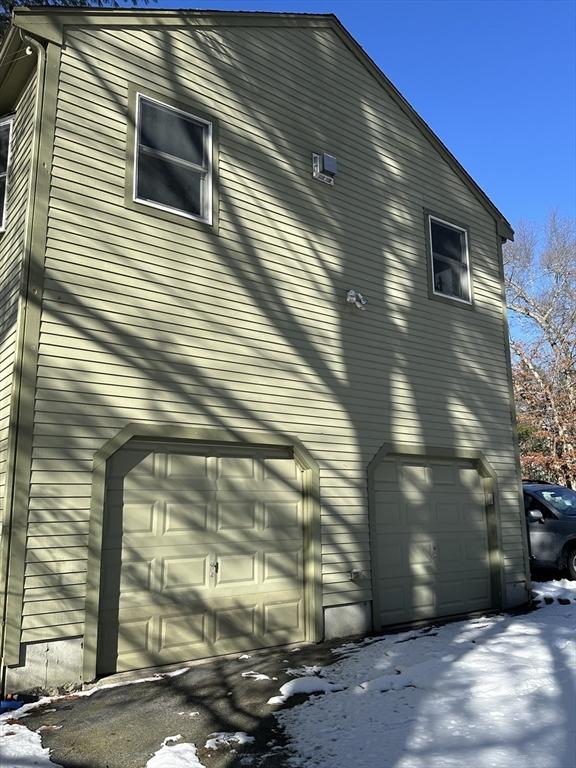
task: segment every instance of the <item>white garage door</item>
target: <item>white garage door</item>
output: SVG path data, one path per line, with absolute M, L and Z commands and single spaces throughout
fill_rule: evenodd
M 103 542 L 98 654 L 98 673 L 110 673 L 303 640 L 305 636 L 303 560 L 302 473 L 288 450 L 181 444 L 130 443 L 109 461 Z
M 391 457 L 383 460 L 373 475 L 372 550 L 374 579 L 375 623 L 377 627 L 453 615 L 487 609 L 491 604 L 491 587 L 485 497 L 480 476 L 472 463 L 464 461 L 433 461 L 404 457 Z

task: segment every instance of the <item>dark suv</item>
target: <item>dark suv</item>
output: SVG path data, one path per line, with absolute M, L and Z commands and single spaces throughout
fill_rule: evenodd
M 563 569 L 567 568 L 570 578 L 576 580 L 576 492 L 565 487 L 547 483 L 523 482 L 525 510 L 529 534 L 529 542 L 531 561 L 534 566 L 539 567 Z

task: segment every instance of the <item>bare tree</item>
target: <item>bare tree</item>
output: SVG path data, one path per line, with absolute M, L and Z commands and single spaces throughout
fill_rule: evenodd
M 576 237 L 575 222 L 552 213 L 542 238 L 534 225 L 524 223 L 519 226 L 515 242 L 506 245 L 504 255 L 508 307 L 511 312 L 511 343 L 513 359 L 513 371 L 523 473 L 525 477 L 558 482 L 574 488 L 576 484 Z

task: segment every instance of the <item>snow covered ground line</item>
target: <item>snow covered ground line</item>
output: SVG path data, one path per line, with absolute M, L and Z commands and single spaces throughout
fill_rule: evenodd
M 293 768 L 482 768 L 576 768 L 576 582 L 563 581 L 534 584 L 536 595 L 555 597 L 554 603 L 519 616 L 495 616 L 458 622 L 438 628 L 409 632 L 341 647 L 344 654 L 337 662 L 318 671 L 327 692 L 291 709 L 282 710 L 275 715 L 285 730 L 294 755 L 289 761 Z M 557 598 L 572 600 L 568 605 L 558 604 Z M 308 676 L 305 687 L 313 688 Z

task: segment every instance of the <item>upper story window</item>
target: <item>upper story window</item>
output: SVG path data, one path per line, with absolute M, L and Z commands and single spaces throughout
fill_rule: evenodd
M 432 281 L 432 289 L 434 294 L 464 302 L 471 303 L 471 283 L 467 233 L 465 229 L 430 215 L 428 219 L 429 227 Z
M 4 230 L 6 222 L 7 202 L 8 171 L 9 169 L 13 117 L 0 118 L 0 231 Z
M 138 94 L 136 115 L 134 181 L 134 201 L 143 203 L 207 223 L 212 223 L 212 124 L 191 114 Z

